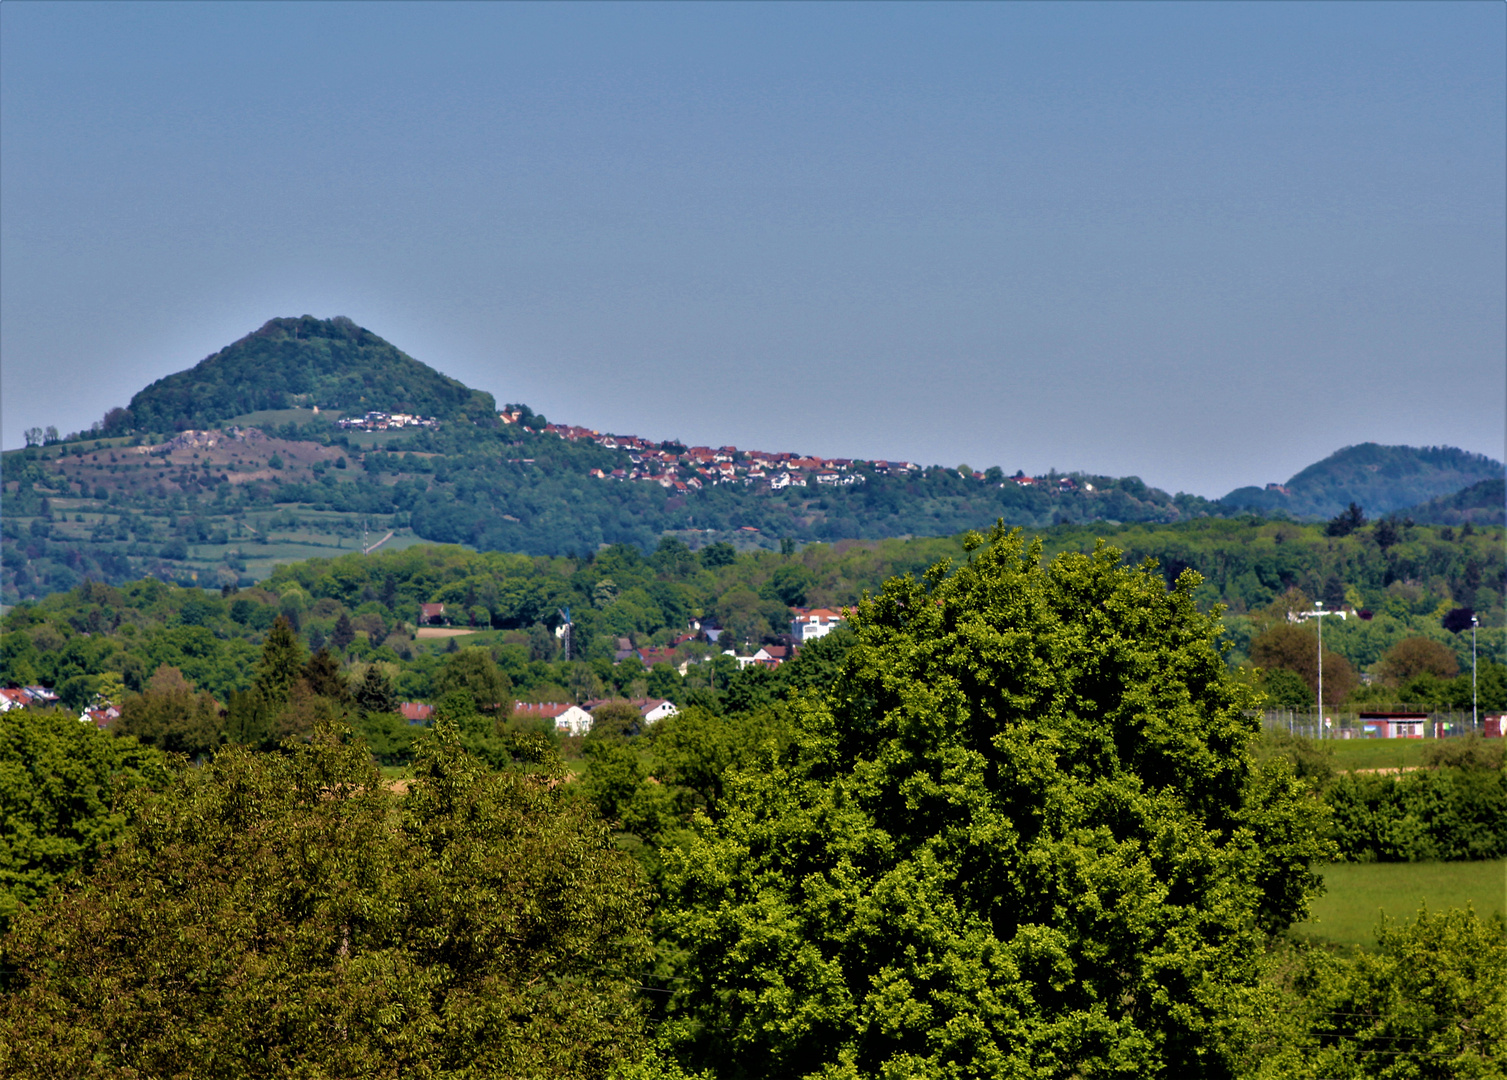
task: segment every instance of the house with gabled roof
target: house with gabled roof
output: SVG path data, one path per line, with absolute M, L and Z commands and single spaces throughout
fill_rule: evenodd
M 592 728 L 592 717 L 588 711 L 573 703 L 560 702 L 529 703 L 520 701 L 514 703 L 513 714 L 514 718 L 547 720 L 552 722 L 555 730 L 574 736 L 586 735 Z
M 799 643 L 824 636 L 846 620 L 846 611 L 836 611 L 824 608 L 804 609 L 796 607 L 791 623 L 791 636 Z
M 408 701 L 401 703 L 398 707 L 399 714 L 410 724 L 427 724 L 433 719 L 434 710 L 432 706 L 425 703 Z

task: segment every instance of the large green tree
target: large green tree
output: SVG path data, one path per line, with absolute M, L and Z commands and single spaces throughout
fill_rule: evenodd
M 273 755 L 231 747 L 202 769 L 187 769 L 169 791 L 133 803 L 133 829 L 87 882 L 20 916 L 5 943 L 8 987 L 0 998 L 0 1074 L 45 1077 L 193 1076 L 214 1077 L 599 1077 L 643 1047 L 643 1021 L 634 986 L 647 949 L 641 880 L 630 859 L 612 847 L 607 830 L 565 792 L 558 766 L 492 773 L 460 749 L 454 729 L 443 724 L 419 750 L 412 787 L 402 797 L 384 785 L 364 748 L 329 726 Z
M 669 854 L 671 905 L 662 924 L 685 957 L 676 1001 L 684 1052 L 730 1076 L 1219 1076 L 1234 1068 L 1224 1049 L 1232 1002 L 1257 982 L 1262 941 L 1300 917 L 1316 884 L 1309 862 L 1322 853 L 1320 807 L 1295 781 L 1285 760 L 1259 769 L 1252 760 L 1252 693 L 1228 674 L 1217 621 L 1192 602 L 1198 575 L 1185 572 L 1170 590 L 1152 565 L 1128 570 L 1112 548 L 1042 563 L 1039 549 L 997 526 L 989 540 L 973 535 L 966 564 L 934 566 L 922 580 L 894 579 L 853 620 L 857 641 L 831 694 L 797 704 L 795 742 L 775 768 L 734 774 L 718 822 L 704 820 L 695 838 Z
M 161 664 L 140 693 L 125 699 L 117 726 L 118 732 L 162 749 L 195 757 L 211 753 L 223 740 L 223 725 L 218 705 L 208 693 L 198 692 L 176 667 Z
M 19 709 L 0 714 L 0 933 L 24 904 L 35 904 L 69 874 L 90 868 L 124 830 L 126 819 L 117 801 L 130 787 L 165 783 L 168 771 L 161 755 L 130 738 L 117 738 L 60 710 Z
M 499 669 L 488 650 L 481 648 L 465 648 L 458 651 L 447 660 L 435 679 L 435 694 L 463 693 L 470 697 L 476 711 L 488 716 L 500 715 L 504 717 L 511 715 L 513 708 L 513 688 L 507 675 Z

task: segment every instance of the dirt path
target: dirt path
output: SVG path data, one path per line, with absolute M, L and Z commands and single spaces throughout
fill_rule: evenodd
M 381 546 L 394 536 L 394 531 L 388 531 L 386 535 L 374 543 L 363 549 L 363 554 L 369 554 Z
M 421 627 L 416 630 L 416 637 L 420 639 L 431 638 L 447 638 L 472 634 L 477 632 L 476 630 L 463 628 L 437 627 Z

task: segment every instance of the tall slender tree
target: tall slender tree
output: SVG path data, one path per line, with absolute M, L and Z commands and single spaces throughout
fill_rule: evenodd
M 269 704 L 276 705 L 286 701 L 293 685 L 303 675 L 305 659 L 303 646 L 286 616 L 278 615 L 264 640 L 262 653 L 257 665 L 253 681 L 253 691 Z

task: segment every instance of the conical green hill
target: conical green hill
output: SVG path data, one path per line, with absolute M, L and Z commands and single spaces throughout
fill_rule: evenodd
M 305 315 L 299 318 L 278 318 L 185 371 L 158 380 L 135 395 L 130 402 L 131 425 L 139 430 L 166 431 L 209 428 L 242 414 L 261 410 L 316 406 L 352 414 L 374 410 L 411 413 L 447 420 L 479 419 L 496 413 L 493 396 L 470 388 L 416 360 L 348 318 L 319 319 Z

